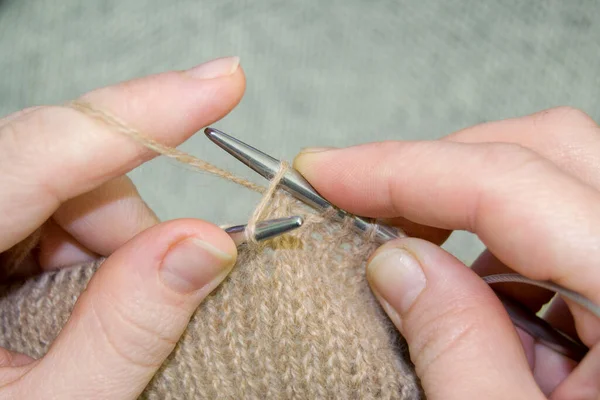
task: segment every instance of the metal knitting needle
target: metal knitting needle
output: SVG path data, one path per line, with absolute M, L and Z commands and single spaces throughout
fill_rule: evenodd
M 254 240 L 261 241 L 279 236 L 299 228 L 303 223 L 303 218 L 299 216 L 292 216 L 290 217 L 268 220 L 257 223 L 254 235 Z M 238 225 L 225 229 L 225 231 L 233 240 L 236 246 L 246 243 L 248 240 L 247 231 L 247 225 Z
M 398 231 L 394 228 L 387 226 L 373 223 L 361 217 L 355 216 L 343 210 L 336 208 L 318 193 L 299 172 L 290 167 L 280 182 L 280 186 L 294 197 L 321 212 L 331 209 L 336 209 L 335 220 L 342 221 L 346 218 L 352 218 L 356 230 L 363 234 L 372 230 L 375 230 L 375 240 L 380 243 L 384 243 L 388 241 L 399 237 Z M 281 162 L 274 158 L 241 141 L 213 128 L 206 128 L 205 133 L 208 138 L 231 155 L 268 180 L 272 179 L 279 170 Z
M 495 291 L 502 302 L 513 323 L 528 333 L 533 337 L 545 343 L 558 352 L 576 361 L 580 361 L 587 352 L 587 348 L 580 342 L 555 329 L 544 320 L 540 318 L 534 313 L 503 295 Z M 375 228 L 375 239 L 381 244 L 399 237 L 398 231 L 391 227 L 372 223 L 360 217 L 355 216 L 335 207 L 320 195 L 299 172 L 290 167 L 280 182 L 280 186 L 294 197 L 319 211 L 323 212 L 331 208 L 337 210 L 334 218 L 341 221 L 348 217 L 353 219 L 355 229 L 361 233 L 363 233 Z M 280 168 L 280 161 L 237 139 L 213 128 L 205 128 L 205 134 L 213 142 L 250 168 L 269 180 L 273 178 Z

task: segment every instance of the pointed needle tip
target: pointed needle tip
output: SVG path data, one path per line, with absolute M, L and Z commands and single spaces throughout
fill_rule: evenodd
M 205 127 L 204 133 L 206 136 L 210 138 L 217 135 L 218 131 L 213 128 L 207 127 L 206 129 Z
M 299 216 L 292 216 L 273 220 L 264 221 L 258 225 L 255 234 L 255 239 L 259 241 L 279 236 L 299 228 L 303 225 L 303 218 Z

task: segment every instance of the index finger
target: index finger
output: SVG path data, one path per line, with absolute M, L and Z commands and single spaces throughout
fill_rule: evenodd
M 432 142 L 391 142 L 370 144 L 343 149 L 301 153 L 294 164 L 319 192 L 335 204 L 356 214 L 373 217 L 403 216 L 417 223 L 448 229 L 468 230 L 476 233 L 497 257 L 523 275 L 534 279 L 551 280 L 577 291 L 598 302 L 600 298 L 600 276 L 594 262 L 600 255 L 600 222 L 599 195 L 594 189 L 564 173 L 553 164 L 534 153 L 519 146 L 508 144 L 468 144 L 436 141 Z
M 95 188 L 115 177 L 127 172 L 155 155 L 150 151 L 121 133 L 114 132 L 108 127 L 72 109 L 63 107 L 42 107 L 0 124 L 0 186 L 2 190 L 0 201 L 0 252 L 17 243 L 32 232 L 53 213 L 62 202 Z M 215 60 L 184 72 L 168 72 L 119 84 L 87 93 L 82 99 L 100 109 L 115 115 L 135 129 L 165 145 L 176 146 L 203 127 L 225 116 L 241 99 L 246 83 L 237 57 Z

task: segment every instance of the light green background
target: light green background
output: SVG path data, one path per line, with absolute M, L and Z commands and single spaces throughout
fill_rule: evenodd
M 290 160 L 304 146 L 344 146 L 368 141 L 390 139 L 432 139 L 479 122 L 516 116 L 558 105 L 581 107 L 599 121 L 600 51 L 600 3 L 596 1 L 534 0 L 474 1 L 305 0 L 301 1 L 257 0 L 178 0 L 122 0 L 98 1 L 55 0 L 0 0 L 0 116 L 30 105 L 65 101 L 97 86 L 168 69 L 182 69 L 217 56 L 240 55 L 248 78 L 247 94 L 239 107 L 217 126 L 278 157 Z M 131 174 L 141 192 L 161 218 L 200 217 L 219 223 L 244 222 L 258 197 L 234 185 L 160 159 L 151 162 Z M 199 135 L 181 148 L 249 178 L 254 176 Z M 483 247 L 472 235 L 455 233 L 446 247 L 468 263 Z

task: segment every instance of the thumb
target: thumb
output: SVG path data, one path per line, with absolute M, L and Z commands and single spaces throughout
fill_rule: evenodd
M 13 386 L 16 398 L 61 398 L 136 399 L 174 348 L 199 303 L 222 281 L 234 264 L 236 256 L 236 246 L 226 233 L 214 225 L 196 220 L 177 220 L 158 225 L 143 232 L 122 247 L 106 260 L 90 282 L 87 289 L 80 297 L 67 324 L 46 355 Z
M 482 398 L 491 399 L 520 398 L 529 399 L 544 398 L 534 380 L 515 329 L 492 290 L 472 271 L 459 261 L 437 246 L 419 239 L 405 238 L 388 243 L 380 248 L 371 259 L 367 268 L 367 275 L 373 290 L 393 322 L 407 340 L 411 357 L 428 399 L 449 399 Z

